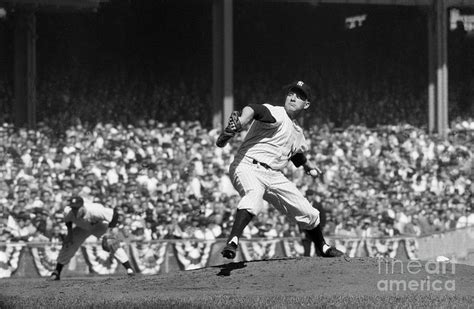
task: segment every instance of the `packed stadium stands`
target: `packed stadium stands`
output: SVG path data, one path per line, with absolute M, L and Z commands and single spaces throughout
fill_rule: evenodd
M 1 170 L 0 202 L 2 209 L 2 240 L 50 240 L 59 237 L 64 228 L 61 219 L 66 199 L 72 194 L 79 194 L 120 209 L 123 217 L 123 223 L 119 228 L 124 237 L 132 239 L 203 238 L 224 237 L 228 232 L 228 224 L 238 198 L 227 175 L 227 168 L 239 143 L 239 137 L 223 150 L 214 146 L 217 130 L 204 129 L 198 121 L 184 121 L 167 125 L 154 119 L 126 125 L 99 123 L 90 129 L 79 124 L 69 127 L 62 136 L 56 136 L 50 128 L 43 124 L 37 130 L 15 129 L 5 122 L 0 128 Z M 473 223 L 473 187 L 472 176 L 474 123 L 472 119 L 458 123 L 449 140 L 441 140 L 417 128 L 407 125 L 382 126 L 372 129 L 362 126 L 350 126 L 343 130 L 336 130 L 327 125 L 310 127 L 307 133 L 310 137 L 311 155 L 325 172 L 323 180 L 315 180 L 292 166 L 285 171 L 298 185 L 302 191 L 313 190 L 327 214 L 326 233 L 331 235 L 374 236 L 404 234 L 419 235 L 442 231 Z M 255 226 L 245 232 L 248 237 L 299 236 L 299 231 L 294 224 L 287 222 L 270 207 L 256 219 Z
M 238 198 L 226 171 L 244 133 L 221 150 L 213 145 L 220 128 L 211 128 L 211 44 L 204 48 L 199 43 L 209 41 L 210 34 L 193 36 L 192 44 L 172 41 L 172 36 L 155 37 L 151 30 L 171 21 L 145 15 L 139 20 L 127 9 L 99 12 L 97 16 L 38 16 L 38 127 L 34 130 L 13 127 L 12 122 L 13 82 L 4 69 L 0 77 L 0 241 L 59 241 L 66 232 L 61 213 L 70 194 L 79 194 L 120 209 L 123 223 L 116 230 L 125 240 L 194 238 L 209 239 L 226 237 Z M 303 25 L 292 25 L 282 34 L 273 30 L 286 14 L 285 8 L 273 8 L 276 18 L 267 24 L 260 20 L 262 7 L 252 12 L 237 7 L 235 49 L 235 103 L 237 109 L 248 103 L 279 102 L 281 86 L 295 79 L 303 79 L 314 86 L 316 97 L 304 122 L 312 156 L 325 173 L 323 179 L 315 180 L 291 166 L 285 171 L 303 192 L 313 192 L 311 198 L 322 204 L 326 215 L 325 233 L 329 235 L 368 237 L 430 234 L 474 223 L 474 128 L 472 84 L 473 72 L 461 70 L 473 59 L 454 58 L 450 64 L 453 72 L 450 97 L 451 131 L 446 141 L 426 132 L 426 66 L 420 46 L 426 46 L 421 34 L 425 25 L 418 11 L 403 9 L 397 11 L 375 10 L 367 22 L 367 27 L 349 32 L 339 29 L 323 35 L 322 28 L 306 18 Z M 246 238 L 300 236 L 298 228 L 269 207 L 243 232 Z M 207 25 L 205 17 L 197 22 L 188 11 L 189 24 L 178 31 L 186 33 Z M 10 68 L 11 60 L 3 50 L 0 65 Z M 0 39 L 8 43 L 5 27 L 1 23 Z M 312 30 L 311 34 L 291 31 L 301 28 Z M 405 18 L 394 28 L 389 22 L 398 22 L 401 15 Z M 302 7 L 300 14 L 316 14 Z M 133 40 L 137 30 L 147 33 Z M 328 12 L 320 7 L 320 18 Z M 120 25 L 122 32 L 118 33 L 113 25 Z M 345 10 L 333 14 L 341 18 Z

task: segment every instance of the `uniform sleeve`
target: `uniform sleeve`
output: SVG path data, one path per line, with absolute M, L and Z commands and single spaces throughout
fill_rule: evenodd
M 284 115 L 286 115 L 286 113 L 283 108 L 280 108 L 267 103 L 260 105 L 262 106 L 268 110 L 269 114 L 275 121 L 273 122 L 265 122 L 273 126 L 277 126 L 282 124 L 284 119 Z
M 252 108 L 254 111 L 254 119 L 262 122 L 269 123 L 275 123 L 276 121 L 275 117 L 271 114 L 270 110 L 265 106 L 260 104 L 249 104 L 248 106 Z
M 104 206 L 104 205 L 97 203 L 92 203 L 88 205 L 88 210 L 89 216 L 88 218 L 91 223 L 95 224 L 95 223 L 104 221 L 109 222 L 112 220 L 113 214 L 113 209 Z

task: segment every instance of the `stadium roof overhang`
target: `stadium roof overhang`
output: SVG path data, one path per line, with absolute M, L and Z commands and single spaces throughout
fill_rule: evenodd
M 108 0 L 0 0 L 0 6 L 7 8 L 19 8 L 39 10 L 97 10 L 101 2 L 108 2 Z
M 273 1 L 287 2 L 291 2 L 310 3 L 315 5 L 320 4 L 338 4 L 371 5 L 382 5 L 405 6 L 429 6 L 433 5 L 438 0 L 275 0 Z M 468 7 L 474 7 L 474 0 L 445 0 L 447 7 L 461 6 Z
M 89 9 L 96 10 L 102 2 L 107 2 L 110 0 L 0 0 L 0 6 L 11 8 L 22 8 L 45 9 L 54 9 L 59 10 L 64 9 L 69 10 L 80 9 L 78 10 Z M 310 3 L 315 5 L 322 4 L 337 4 L 360 5 L 382 5 L 405 6 L 433 6 L 436 0 L 270 0 L 272 1 Z M 474 0 L 445 0 L 446 7 L 474 7 Z
M 446 136 L 448 127 L 447 108 L 448 101 L 447 76 L 447 7 L 474 7 L 474 0 L 264 0 L 271 1 L 318 4 L 374 5 L 409 6 L 428 7 L 429 49 L 429 125 L 430 131 L 436 130 L 442 136 Z M 213 122 L 214 126 L 224 123 L 227 116 L 233 110 L 232 61 L 232 3 L 239 0 L 211 0 L 213 4 L 213 98 Z M 9 9 L 25 9 L 25 11 L 50 10 L 60 11 L 77 10 L 97 10 L 101 4 L 110 0 L 0 0 L 0 6 Z M 16 57 L 17 61 L 27 68 L 21 72 L 14 73 L 19 77 L 27 80 L 29 85 L 34 85 L 35 73 L 33 65 L 24 65 L 36 62 L 28 61 L 29 57 L 34 60 L 34 27 L 16 27 L 20 29 L 26 29 L 23 34 L 28 43 L 26 48 L 16 48 L 20 53 L 26 55 L 25 57 Z M 29 127 L 34 127 L 35 119 L 33 111 L 25 113 L 28 109 L 35 110 L 33 97 L 34 91 L 34 86 L 24 87 L 15 91 L 15 96 L 20 97 L 15 104 L 19 105 L 18 123 L 27 122 Z M 30 16 L 22 23 L 35 24 L 34 17 Z M 21 64 L 14 67 L 22 68 Z
M 110 0 L 0 0 L 0 6 L 19 7 L 46 8 L 54 8 L 59 9 L 63 8 L 70 9 L 97 9 L 101 2 L 107 2 Z M 383 5 L 406 6 L 428 6 L 433 5 L 436 0 L 274 0 L 272 1 L 289 2 L 301 2 L 315 4 L 348 4 L 371 5 Z M 447 7 L 459 6 L 466 7 L 474 7 L 474 0 L 445 0 Z

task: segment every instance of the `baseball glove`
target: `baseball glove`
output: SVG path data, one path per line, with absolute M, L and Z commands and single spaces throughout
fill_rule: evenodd
M 120 241 L 117 239 L 111 236 L 103 236 L 102 241 L 102 248 L 107 252 L 115 252 L 120 246 Z
M 229 121 L 227 126 L 224 130 L 219 136 L 215 144 L 219 147 L 224 147 L 230 139 L 243 129 L 242 124 L 241 124 L 239 119 L 240 113 L 237 111 L 233 111 L 229 117 Z

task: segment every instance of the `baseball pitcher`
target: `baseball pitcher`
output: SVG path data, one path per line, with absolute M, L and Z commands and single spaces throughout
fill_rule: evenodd
M 48 280 L 52 281 L 56 280 L 60 280 L 60 276 L 63 266 L 69 262 L 82 244 L 89 236 L 93 235 L 100 239 L 102 236 L 102 248 L 108 252 L 112 252 L 114 256 L 126 269 L 128 275 L 134 275 L 134 272 L 130 264 L 128 256 L 123 248 L 120 247 L 120 241 L 111 236 L 106 235 L 108 228 L 112 228 L 116 226 L 118 222 L 118 214 L 114 209 L 108 208 L 98 203 L 94 203 L 84 200 L 78 196 L 74 196 L 69 199 L 69 206 L 65 207 L 64 218 L 67 229 L 67 234 L 64 240 L 58 256 L 56 267 Z
M 307 230 L 307 234 L 324 257 L 337 257 L 344 254 L 340 251 L 326 244 L 320 225 L 319 211 L 313 207 L 298 189 L 282 172 L 283 168 L 291 161 L 297 167 L 302 166 L 306 173 L 316 178 L 322 173 L 304 154 L 307 149 L 306 141 L 302 129 L 295 121 L 300 114 L 310 106 L 311 96 L 311 88 L 301 80 L 286 86 L 287 93 L 284 106 L 275 106 L 268 104 L 251 104 L 243 108 L 242 112 L 232 112 L 228 124 L 215 143 L 219 147 L 224 147 L 231 138 L 248 124 L 253 121 L 229 169 L 229 173 L 234 186 L 241 196 L 237 209 L 232 229 L 226 245 L 221 252 L 224 257 L 230 259 L 235 258 L 240 238 L 245 227 L 262 209 L 264 199 L 268 202 L 291 220 L 296 221 L 300 228 Z

